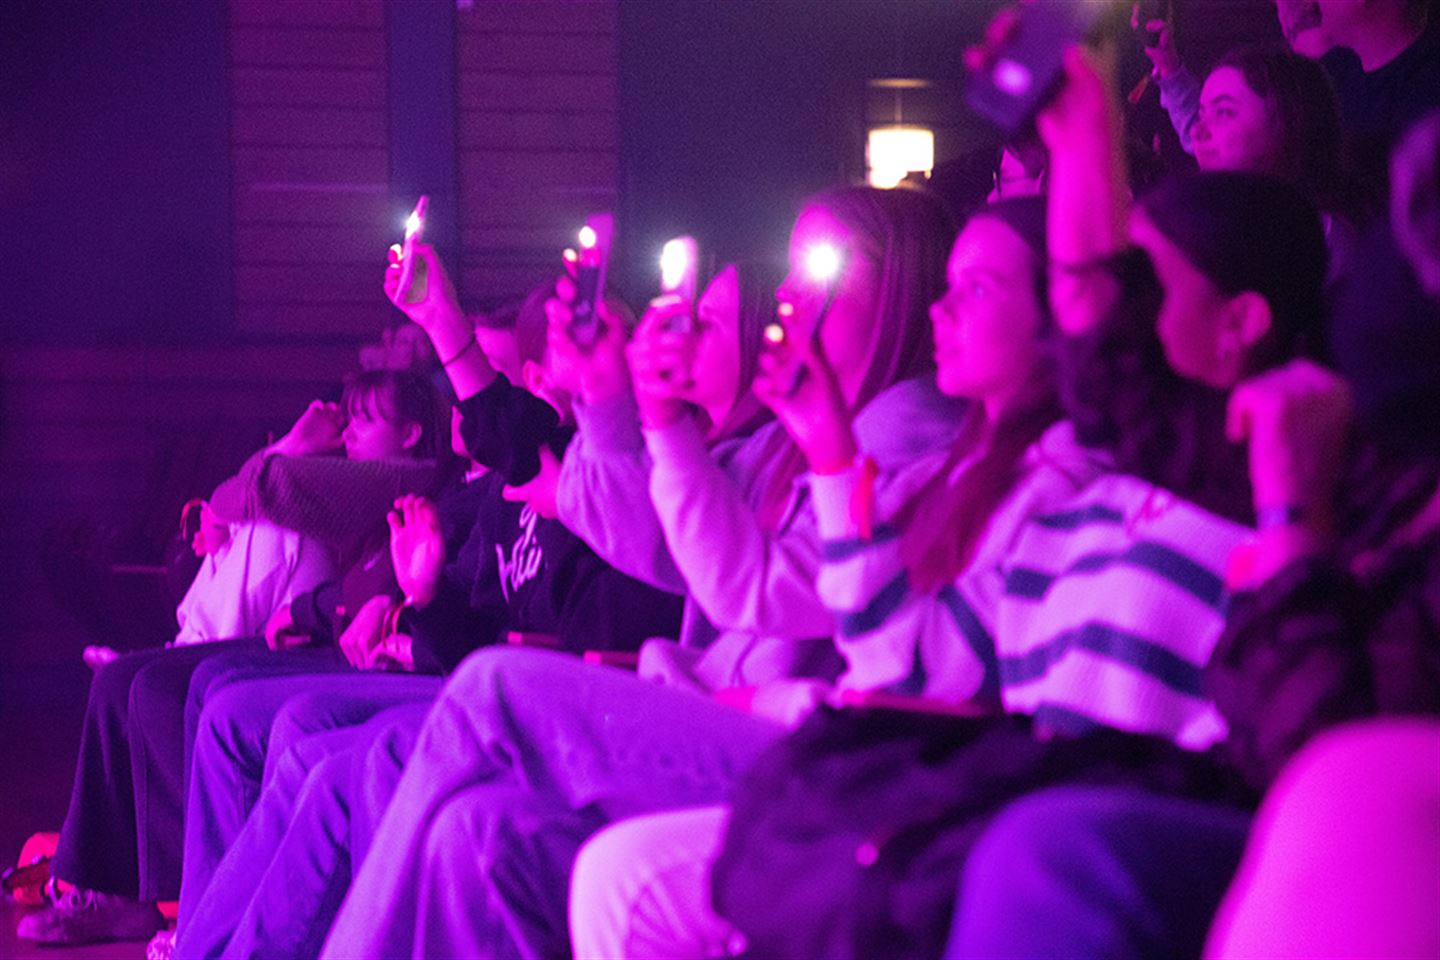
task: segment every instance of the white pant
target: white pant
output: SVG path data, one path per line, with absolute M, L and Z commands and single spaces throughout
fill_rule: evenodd
M 745 950 L 744 936 L 712 910 L 710 891 L 710 869 L 722 843 L 730 813 L 728 806 L 712 806 L 641 816 L 613 824 L 590 838 L 580 851 L 572 874 L 569 908 L 572 943 L 576 959 L 625 957 L 634 960 L 657 958 L 708 958 L 732 956 Z

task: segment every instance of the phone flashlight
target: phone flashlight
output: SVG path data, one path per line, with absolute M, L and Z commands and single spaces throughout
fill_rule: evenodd
M 604 292 L 606 270 L 614 233 L 614 217 L 608 213 L 597 213 L 589 218 L 578 234 L 579 249 L 574 253 L 576 297 L 572 305 L 572 319 L 568 329 L 571 339 L 585 350 L 593 346 L 604 332 L 598 313 L 598 305 Z
M 663 326 L 670 332 L 691 332 L 694 328 L 694 313 L 698 282 L 698 247 L 693 237 L 681 236 L 666 242 L 660 255 L 661 293 L 676 298 L 685 308 L 668 319 Z
M 805 263 L 807 274 L 815 281 L 827 284 L 831 283 L 839 274 L 842 263 L 840 252 L 834 245 L 827 243 L 818 243 L 807 249 Z
M 422 240 L 428 206 L 428 195 L 421 195 L 418 199 L 415 207 L 405 220 L 404 236 L 399 255 L 399 263 L 401 270 L 398 289 L 400 296 L 410 298 L 412 294 L 411 290 L 414 274 L 414 245 Z M 423 297 L 423 290 L 413 292 L 419 297 Z

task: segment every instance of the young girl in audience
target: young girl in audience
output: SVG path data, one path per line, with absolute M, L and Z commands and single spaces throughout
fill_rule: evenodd
M 918 603 L 906 587 L 914 573 L 890 583 L 904 544 L 842 549 L 821 576 L 822 589 L 864 652 L 875 657 L 892 629 L 919 644 L 916 657 L 888 656 L 890 675 L 918 693 L 948 668 L 949 683 L 983 706 L 1031 715 L 1038 730 L 1073 737 L 1102 726 L 1161 736 L 1196 751 L 1223 738 L 1224 725 L 1201 689 L 1202 672 L 1223 626 L 1222 578 L 1228 556 L 1252 517 L 1244 458 L 1225 449 L 1226 390 L 1247 374 L 1275 366 L 1318 340 L 1324 249 L 1313 214 L 1299 197 L 1272 182 L 1218 174 L 1164 185 L 1143 201 L 1131 234 L 1146 252 L 1108 261 L 1120 245 L 1124 190 L 1103 111 L 1086 132 L 1102 145 L 1075 143 L 1076 153 L 1052 156 L 1050 268 L 1055 274 L 1062 393 L 1078 437 L 1109 457 L 1113 471 L 1091 483 L 1066 507 L 1024 524 L 994 564 L 999 584 L 987 610 L 962 589 Z M 577 867 L 574 917 L 582 956 L 614 951 L 676 956 L 731 948 L 735 930 L 709 910 L 705 868 L 727 823 L 723 808 L 671 814 L 621 825 L 601 837 Z M 856 945 L 824 939 L 822 916 L 796 920 L 800 909 L 781 902 L 744 932 L 773 938 L 751 947 L 762 951 L 843 953 Z M 1041 123 L 1048 140 L 1072 132 Z M 1114 245 L 1096 245 L 1092 232 L 1109 237 Z
M 99 670 L 92 684 L 74 787 L 55 860 L 55 877 L 75 886 L 54 908 L 24 917 L 17 931 L 23 938 L 58 944 L 145 937 L 161 924 L 153 903 L 178 896 L 185 764 L 188 753 L 184 719 L 185 695 L 191 675 L 204 660 L 242 651 L 265 653 L 256 639 L 226 643 L 197 644 L 129 654 Z M 269 522 L 317 540 L 336 556 L 339 569 L 355 561 L 398 494 L 428 489 L 437 476 L 434 451 L 429 388 L 399 373 L 366 373 L 348 383 L 343 407 L 356 413 L 349 421 L 337 406 L 313 402 L 289 433 L 248 461 L 237 477 L 221 485 L 209 501 L 218 519 L 230 523 Z M 289 606 L 292 610 L 328 588 L 322 586 Z M 333 620 L 334 602 L 312 605 Z M 345 449 L 349 459 L 323 455 Z
M 1344 164 L 1340 118 L 1331 82 L 1320 63 L 1279 48 L 1241 47 L 1221 57 L 1206 78 L 1200 94 L 1199 111 L 1191 131 L 1196 161 L 1202 171 L 1228 170 L 1277 177 L 1297 187 L 1320 211 L 1330 254 L 1329 274 L 1332 284 L 1347 275 L 1363 214 L 1358 191 Z
M 585 835 L 609 819 L 661 805 L 719 799 L 753 755 L 784 728 L 674 685 L 708 688 L 762 685 L 808 669 L 832 677 L 831 619 L 813 591 L 819 551 L 807 498 L 797 486 L 804 458 L 774 425 L 727 450 L 707 451 L 703 427 L 677 395 L 692 378 L 684 367 L 671 367 L 667 378 L 645 360 L 664 345 L 643 339 L 632 350 L 643 435 L 627 424 L 623 449 L 609 452 L 626 468 L 649 461 L 649 509 L 607 518 L 616 530 L 634 529 L 649 552 L 645 579 L 672 583 L 692 598 L 680 644 L 659 656 L 642 651 L 640 678 L 574 663 L 538 651 L 482 650 L 461 666 L 427 719 L 324 950 L 328 955 L 527 952 L 550 954 L 565 951 L 564 888 L 573 852 Z M 818 325 L 848 405 L 860 411 L 856 427 L 886 468 L 944 444 L 958 419 L 927 377 L 910 379 L 927 364 L 925 308 L 934 297 L 948 237 L 939 207 L 920 194 L 847 189 L 824 193 L 807 204 L 792 235 L 791 276 L 779 288 L 791 337 Z M 806 279 L 809 249 L 823 242 L 844 262 L 836 276 Z M 371 752 L 372 776 L 398 775 L 396 758 Z M 576 526 L 597 547 L 601 538 Z
M 185 888 L 181 901 L 180 956 L 208 956 L 222 952 L 315 953 L 334 907 L 317 911 L 302 890 L 332 890 L 342 894 L 349 877 L 349 851 L 335 825 L 346 821 L 353 763 L 391 717 L 424 715 L 397 709 L 352 736 L 330 734 L 293 742 L 301 731 L 313 733 L 358 719 L 356 707 L 338 710 L 334 694 L 353 700 L 355 690 L 315 691 L 290 699 L 276 715 L 265 752 L 276 764 L 259 807 L 232 847 L 233 829 L 222 846 L 203 836 L 187 840 Z M 481 646 L 496 628 L 556 634 L 563 649 L 632 649 L 636 638 L 674 634 L 666 615 L 678 608 L 678 598 L 665 597 L 607 567 L 552 520 L 547 481 L 553 489 L 553 456 L 548 446 L 541 449 L 539 474 L 509 494 L 528 498 L 540 516 L 524 528 L 527 564 L 544 554 L 533 580 L 508 588 L 505 563 L 496 566 L 495 556 L 515 534 L 497 534 L 494 522 L 477 523 L 447 580 L 459 575 L 471 610 L 459 617 L 459 593 L 402 616 L 399 625 L 419 643 L 458 625 L 466 632 L 446 646 Z M 725 438 L 743 435 L 757 408 L 745 390 L 751 378 L 773 285 L 764 269 L 741 263 L 724 268 L 695 307 L 698 354 L 719 359 L 691 390 Z M 392 549 L 407 597 L 431 596 L 435 586 L 413 582 L 426 563 L 421 504 L 407 502 L 392 523 Z M 574 350 L 557 358 L 569 340 L 554 339 L 543 368 L 546 387 L 534 375 L 542 369 L 528 353 L 524 376 L 529 386 L 557 396 L 580 392 L 580 380 L 555 377 L 560 370 L 576 371 Z M 214 818 L 197 792 L 205 749 L 198 743 L 189 827 Z M 623 364 L 619 328 L 596 352 Z M 284 889 L 276 892 L 265 878 L 272 870 L 286 873 Z M 544 350 L 544 314 L 539 314 L 539 336 L 524 339 Z M 210 799 L 210 806 L 226 807 L 226 790 Z M 532 298 L 521 314 L 538 313 L 541 304 Z M 381 712 L 387 702 L 373 702 L 369 714 Z M 217 850 L 214 857 L 199 856 L 205 846 Z M 330 825 L 324 830 L 304 829 L 315 822 Z M 494 343 L 483 347 L 488 362 Z

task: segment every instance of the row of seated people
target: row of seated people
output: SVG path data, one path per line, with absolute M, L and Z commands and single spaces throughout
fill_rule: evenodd
M 1435 945 L 1422 898 L 1438 845 L 1421 812 L 1440 789 L 1426 763 L 1440 747 L 1440 661 L 1433 590 L 1437 520 L 1435 266 L 1434 194 L 1440 118 L 1418 128 L 1405 153 L 1432 185 L 1354 245 L 1347 283 L 1328 286 L 1327 232 L 1303 186 L 1252 170 L 1177 174 L 1132 203 L 1121 170 L 1116 101 L 1105 71 L 1075 51 L 1061 93 L 1041 117 L 1048 198 L 1002 198 L 973 212 L 957 236 L 943 206 L 921 191 L 832 188 L 800 207 L 779 286 L 760 264 L 725 265 L 695 304 L 693 332 L 669 322 L 691 305 L 657 300 L 637 322 L 611 299 L 599 343 L 582 348 L 569 338 L 573 282 L 531 300 L 507 349 L 482 347 L 432 247 L 416 245 L 407 286 L 393 257 L 385 293 L 428 336 L 455 396 L 449 443 L 470 466 L 462 483 L 449 474 L 427 384 L 395 373 L 357 376 L 339 406 L 318 403 L 209 498 L 215 527 L 276 532 L 273 586 L 216 577 L 269 610 L 261 639 L 191 644 L 124 656 L 98 671 L 54 875 L 68 886 L 55 907 L 23 919 L 20 935 L 57 942 L 154 933 L 157 901 L 179 899 L 175 956 L 1153 956 L 1198 954 L 1246 849 L 1254 844 L 1212 936 L 1218 955 L 1268 955 L 1317 943 L 1359 952 Z M 1352 720 L 1419 714 L 1329 740 L 1290 774 L 1290 762 L 1318 733 Z M 640 650 L 634 674 L 572 655 L 593 650 Z M 1368 779 L 1369 801 L 1329 821 L 1315 811 L 1355 800 L 1349 777 Z M 810 253 L 821 244 L 840 252 L 837 276 L 813 276 Z M 560 651 L 507 646 L 504 636 L 553 635 Z M 778 312 L 786 336 L 766 348 L 765 324 Z M 1323 829 L 1327 855 L 1295 861 Z

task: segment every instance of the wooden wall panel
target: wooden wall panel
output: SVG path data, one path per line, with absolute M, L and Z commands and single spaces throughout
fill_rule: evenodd
M 236 329 L 244 337 L 270 341 L 373 338 L 394 313 L 379 291 L 384 251 L 396 233 L 397 214 L 390 203 L 387 104 L 387 50 L 383 0 L 232 0 L 230 37 L 235 232 L 234 237 Z
M 555 275 L 559 254 L 589 213 L 616 206 L 619 169 L 617 0 L 480 0 L 458 13 L 458 64 L 462 261 L 458 279 L 464 297 L 481 306 L 524 296 L 533 285 Z
M 10 479 L 0 506 L 0 560 L 9 592 L 3 658 L 5 670 L 26 664 L 77 664 L 82 645 L 97 642 L 125 643 L 126 636 L 100 637 L 82 627 L 72 597 L 55 594 L 44 574 L 41 556 L 65 530 L 110 524 L 125 536 L 120 559 L 149 563 L 175 529 L 180 505 L 189 497 L 207 493 L 273 432 L 284 431 L 310 400 L 329 391 L 356 362 L 352 346 L 290 346 L 164 348 L 12 348 L 0 353 L 0 474 Z M 158 644 L 169 638 L 155 635 L 145 642 Z M 137 589 L 153 590 L 151 583 L 136 583 Z

